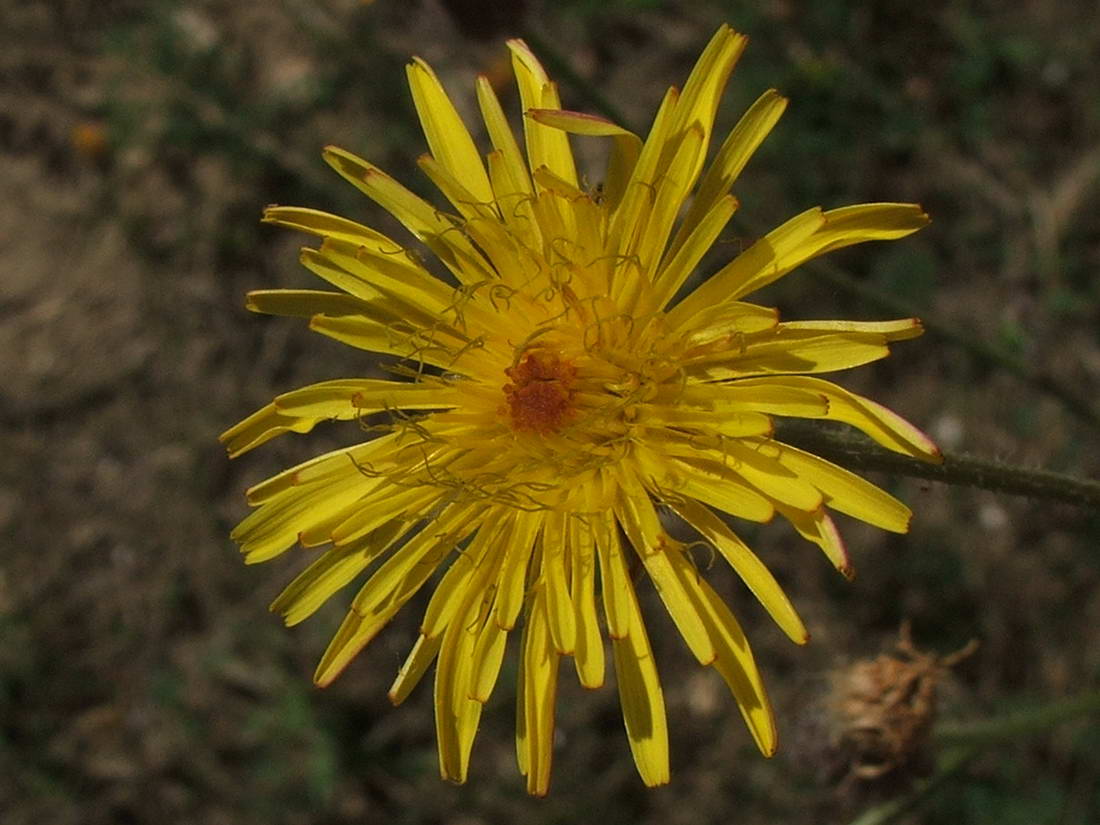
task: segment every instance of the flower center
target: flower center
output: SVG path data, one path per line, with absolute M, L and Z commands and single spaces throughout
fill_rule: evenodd
M 505 373 L 512 382 L 503 386 L 513 429 L 546 435 L 557 431 L 574 417 L 576 412 L 573 401 L 576 369 L 569 361 L 562 360 L 557 354 L 538 350 L 531 350 L 525 354 L 517 364 L 506 369 Z

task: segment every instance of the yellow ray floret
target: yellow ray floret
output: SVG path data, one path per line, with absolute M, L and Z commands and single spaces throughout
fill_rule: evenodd
M 776 751 L 777 727 L 759 669 L 740 625 L 696 561 L 695 544 L 710 545 L 791 641 L 804 645 L 810 634 L 777 580 L 734 530 L 732 519 L 766 522 L 779 515 L 847 576 L 853 569 L 831 511 L 895 532 L 907 531 L 912 515 L 903 503 L 853 473 L 775 438 L 777 416 L 833 420 L 855 427 L 887 449 L 928 462 L 941 460 L 929 438 L 887 408 L 817 376 L 883 359 L 893 344 L 921 334 L 920 321 L 781 320 L 777 311 L 744 299 L 820 254 L 852 244 L 903 238 L 929 221 L 917 204 L 879 203 L 803 211 L 734 256 L 678 303 L 676 297 L 719 241 L 740 202 L 732 190 L 751 156 L 780 118 L 788 101 L 772 89 L 757 100 L 708 162 L 719 100 L 747 40 L 723 25 L 680 90 L 669 88 L 644 139 L 601 117 L 562 109 L 557 88 L 526 43 L 508 43 L 523 110 L 523 139 L 518 141 L 488 80 L 477 79 L 477 103 L 492 148 L 482 152 L 433 69 L 416 57 L 406 71 L 428 150 L 417 163 L 442 197 L 424 200 L 363 158 L 331 146 L 323 155 L 337 172 L 405 226 L 411 239 L 401 242 L 342 217 L 302 207 L 268 206 L 263 220 L 318 238 L 300 261 L 330 289 L 257 290 L 247 297 L 249 310 L 301 318 L 317 333 L 388 358 L 392 379 L 352 376 L 287 391 L 221 435 L 231 457 L 287 432 L 305 433 L 326 422 L 350 422 L 374 436 L 302 463 L 248 489 L 252 512 L 231 533 L 248 563 L 269 560 L 296 546 L 322 548 L 270 605 L 290 625 L 300 623 L 355 582 L 359 588 L 313 675 L 318 686 L 331 683 L 408 602 L 431 581 L 417 640 L 389 691 L 400 705 L 432 667 L 440 773 L 448 781 L 465 782 L 480 716 L 493 694 L 517 629 L 516 754 L 530 794 L 548 793 L 555 748 L 554 710 L 562 657 L 569 657 L 581 686 L 600 689 L 613 666 L 628 744 L 643 782 L 652 787 L 669 781 L 669 729 L 644 611 L 663 604 L 693 658 L 725 680 L 755 743 L 766 756 Z M 569 135 L 611 138 L 608 166 L 600 174 L 578 174 Z

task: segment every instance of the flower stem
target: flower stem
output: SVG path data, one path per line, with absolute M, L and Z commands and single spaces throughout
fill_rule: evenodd
M 942 723 L 936 726 L 934 736 L 940 744 L 949 746 L 964 745 L 983 745 L 1048 731 L 1052 726 L 1079 716 L 1100 712 L 1100 690 L 1095 690 L 1061 700 L 1008 713 L 989 719 L 973 722 Z
M 846 468 L 857 471 L 880 471 L 937 481 L 953 485 L 968 486 L 1038 499 L 1053 500 L 1100 512 L 1100 482 L 1078 478 L 1044 470 L 1035 470 L 956 453 L 945 453 L 943 464 L 932 464 L 892 452 L 878 446 L 862 435 L 797 420 L 776 420 L 776 438 L 814 453 Z

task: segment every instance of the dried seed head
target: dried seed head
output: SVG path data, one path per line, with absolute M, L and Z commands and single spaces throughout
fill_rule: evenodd
M 909 623 L 902 625 L 895 651 L 857 662 L 835 676 L 830 705 L 835 724 L 832 744 L 844 758 L 847 776 L 856 780 L 874 781 L 893 773 L 917 772 L 925 757 L 931 729 L 936 717 L 938 690 L 951 667 L 973 654 L 978 642 L 973 640 L 960 650 L 943 657 L 919 651 L 912 642 Z

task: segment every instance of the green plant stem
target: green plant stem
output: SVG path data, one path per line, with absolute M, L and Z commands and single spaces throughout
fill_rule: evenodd
M 947 746 L 966 745 L 985 745 L 1048 731 L 1055 725 L 1083 715 L 1100 713 L 1100 690 L 1096 690 L 1050 703 L 1007 713 L 990 719 L 973 722 L 942 723 L 936 726 L 933 737 L 939 744 Z
M 804 449 L 853 471 L 881 471 L 942 482 L 947 484 L 977 487 L 999 492 L 1067 503 L 1079 507 L 1100 511 L 1100 482 L 1073 477 L 1048 471 L 1030 469 L 954 453 L 945 453 L 943 464 L 932 464 L 886 450 L 861 435 L 799 420 L 784 419 L 776 421 L 776 439 Z

